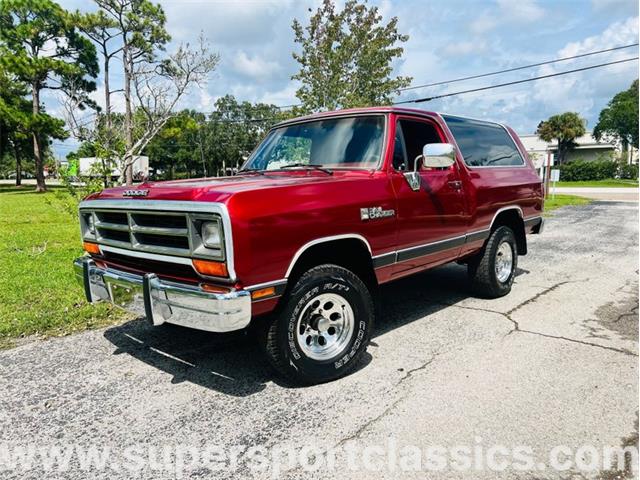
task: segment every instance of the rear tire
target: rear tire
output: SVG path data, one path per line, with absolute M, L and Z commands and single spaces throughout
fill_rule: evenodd
M 487 298 L 497 298 L 508 294 L 511 290 L 515 275 L 518 260 L 516 238 L 510 227 L 502 226 L 492 232 L 482 252 L 468 263 L 468 271 L 474 291 L 481 296 Z
M 360 278 L 347 269 L 334 265 L 327 264 L 311 268 L 299 278 L 284 300 L 284 304 L 260 337 L 263 348 L 271 364 L 282 376 L 299 384 L 313 384 L 326 382 L 348 375 L 357 367 L 369 343 L 374 321 L 374 307 L 370 292 Z

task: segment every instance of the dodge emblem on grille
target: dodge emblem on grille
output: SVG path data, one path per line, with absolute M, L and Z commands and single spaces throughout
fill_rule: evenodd
M 147 196 L 149 191 L 150 190 L 144 189 L 142 190 L 125 190 L 122 195 L 125 196 L 137 197 L 140 196 Z

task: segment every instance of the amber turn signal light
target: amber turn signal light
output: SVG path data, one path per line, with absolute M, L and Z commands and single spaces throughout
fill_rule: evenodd
M 275 287 L 268 287 L 266 288 L 265 288 L 253 291 L 251 294 L 252 299 L 254 300 L 258 299 L 275 295 Z
M 223 262 L 219 262 L 206 260 L 194 259 L 192 262 L 194 267 L 197 272 L 203 275 L 220 277 L 224 277 L 228 276 L 227 265 Z
M 83 249 L 87 252 L 91 254 L 95 254 L 100 255 L 101 253 L 100 249 L 98 244 L 93 243 L 89 242 L 83 242 Z
M 225 287 L 221 287 L 216 285 L 204 284 L 200 284 L 201 288 L 205 291 L 211 293 L 229 293 L 230 289 Z

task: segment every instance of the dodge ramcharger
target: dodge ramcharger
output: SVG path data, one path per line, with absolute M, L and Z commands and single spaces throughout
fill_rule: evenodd
M 483 298 L 497 298 L 510 292 L 517 270 L 518 256 L 527 254 L 527 235 L 543 231 L 543 185 L 514 130 L 499 123 L 405 108 L 383 107 L 326 112 L 288 120 L 273 127 L 235 176 L 154 182 L 106 189 L 83 200 L 78 210 L 85 256 L 74 261 L 74 269 L 89 302 L 107 301 L 144 316 L 151 325 L 171 324 L 213 332 L 227 332 L 244 329 L 254 332 L 270 364 L 292 382 L 308 384 L 330 381 L 353 371 L 370 343 L 380 285 L 454 261 L 467 267 L 470 285 Z

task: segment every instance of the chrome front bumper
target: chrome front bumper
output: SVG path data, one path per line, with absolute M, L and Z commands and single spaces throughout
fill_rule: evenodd
M 150 323 L 156 326 L 167 323 L 213 332 L 227 332 L 242 329 L 249 324 L 251 317 L 251 297 L 249 292 L 243 290 L 226 293 L 215 293 L 204 291 L 200 287 L 181 283 L 168 282 L 160 279 L 154 274 L 138 275 L 108 268 L 99 268 L 90 257 L 82 257 L 74 260 L 74 268 L 77 279 L 84 288 L 86 298 L 91 303 L 102 301 L 110 302 L 136 314 L 145 316 Z

